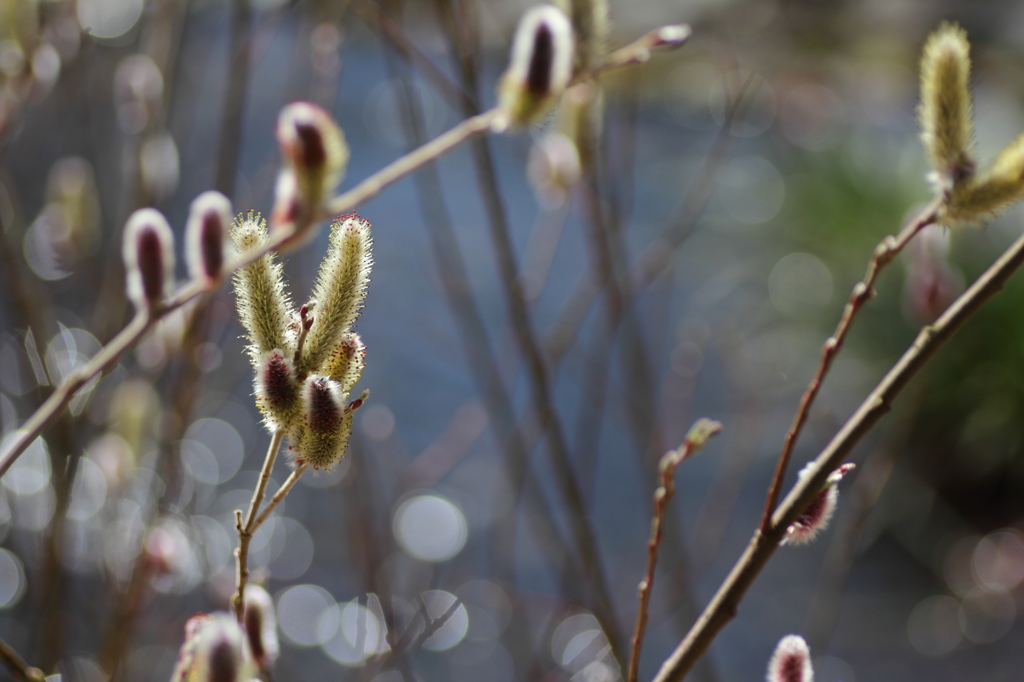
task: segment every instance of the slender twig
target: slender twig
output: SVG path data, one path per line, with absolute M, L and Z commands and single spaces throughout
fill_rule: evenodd
M 942 203 L 942 197 L 937 197 L 919 213 L 895 236 L 888 236 L 876 247 L 870 260 L 864 278 L 854 286 L 839 322 L 832 336 L 825 341 L 817 370 L 801 399 L 792 423 L 786 435 L 769 490 L 761 524 L 762 531 L 766 531 L 771 521 L 771 517 L 779 497 L 787 466 L 797 439 L 808 417 L 811 406 L 831 365 L 841 349 L 854 318 L 875 293 L 873 288 L 879 274 L 922 229 L 936 222 Z
M 639 600 L 633 636 L 632 637 L 627 682 L 637 682 L 640 655 L 647 622 L 650 599 L 652 593 L 659 551 L 663 536 L 662 525 L 667 507 L 671 501 L 675 490 L 674 479 L 675 471 L 683 461 L 702 448 L 708 439 L 721 431 L 722 424 L 706 419 L 696 421 L 684 441 L 677 449 L 668 451 L 660 460 L 658 471 L 660 485 L 655 491 L 653 498 L 653 513 L 650 538 L 647 543 L 648 551 L 648 558 L 645 576 L 638 586 Z
M 236 551 L 237 572 L 236 577 L 236 592 L 232 600 L 234 611 L 239 622 L 243 623 L 244 607 L 244 590 L 249 576 L 248 565 L 248 547 L 256 527 L 254 523 L 256 515 L 263 500 L 273 467 L 279 450 L 285 434 L 284 430 L 278 429 L 272 435 L 259 478 L 250 503 L 247 515 L 243 524 L 241 511 L 236 509 L 236 528 L 239 538 L 239 545 Z
M 628 45 L 612 52 L 596 72 L 601 73 L 631 65 L 645 63 L 651 58 L 651 53 L 656 50 L 671 50 L 680 47 L 688 40 L 692 33 L 690 26 L 685 24 L 662 26 L 647 33 Z
M 327 204 L 326 212 L 330 214 L 342 213 L 375 196 L 386 187 L 414 172 L 424 165 L 441 157 L 464 143 L 489 131 L 494 124 L 502 115 L 499 109 L 492 109 L 466 119 L 450 130 L 369 177 L 350 190 L 338 196 Z
M 933 325 L 924 327 L 912 344 L 815 460 L 807 475 L 798 481 L 775 511 L 766 530 L 757 529 L 744 552 L 688 634 L 663 665 L 653 682 L 675 682 L 683 678 L 725 625 L 735 616 L 740 601 L 778 546 L 788 528 L 821 490 L 828 476 L 889 410 L 893 402 L 907 384 L 931 358 L 976 311 L 1002 289 L 1008 279 L 1024 262 L 1024 237 L 1021 237 L 962 294 Z
M 229 197 L 233 197 L 236 182 L 237 166 L 242 139 L 242 121 L 244 117 L 249 84 L 251 41 L 250 28 L 252 13 L 249 0 L 233 0 L 230 30 L 229 54 L 230 64 L 220 123 L 220 135 L 215 182 L 215 188 Z
M 45 678 L 44 673 L 40 670 L 27 664 L 15 650 L 2 640 L 0 640 L 0 659 L 15 678 L 21 682 L 42 682 Z
M 422 52 L 395 21 L 381 8 L 370 0 L 351 0 L 349 6 L 354 13 L 367 23 L 380 35 L 390 42 L 402 59 L 412 65 L 434 89 L 457 110 L 473 103 L 473 99 L 432 62 L 428 56 Z
M 291 473 L 271 499 L 267 505 L 255 520 L 249 532 L 255 532 L 261 526 L 289 492 L 303 474 L 310 468 L 310 464 L 307 462 L 300 465 Z
M 701 167 L 696 174 L 682 201 L 676 217 L 661 237 L 648 247 L 631 269 L 629 288 L 633 296 L 638 295 L 668 267 L 676 250 L 690 234 L 709 202 L 719 177 L 726 167 L 737 138 L 733 133 L 733 127 L 743 110 L 746 91 L 750 84 L 750 78 L 741 87 L 726 112 L 726 118 L 715 137 Z M 555 365 L 564 357 L 590 313 L 591 308 L 600 291 L 599 283 L 589 273 L 578 284 L 561 310 L 545 339 L 546 353 Z
M 0 459 L 0 476 L 4 475 L 17 458 L 40 434 L 45 427 L 71 400 L 75 393 L 94 377 L 107 370 L 117 361 L 121 354 L 131 348 L 152 324 L 153 317 L 148 310 L 143 310 L 109 343 L 86 364 L 71 372 L 68 376 L 21 427 L 10 443 Z

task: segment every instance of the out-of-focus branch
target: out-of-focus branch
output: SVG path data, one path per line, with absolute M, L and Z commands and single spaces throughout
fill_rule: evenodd
M 908 383 L 971 315 L 1002 289 L 1006 281 L 1024 262 L 1024 237 L 1021 237 L 960 296 L 933 325 L 924 327 L 913 343 L 814 461 L 807 475 L 800 479 L 775 511 L 767 527 L 756 530 L 745 551 L 690 631 L 670 657 L 665 662 L 653 682 L 676 682 L 683 679 L 725 625 L 735 616 L 739 603 L 778 546 L 788 528 L 821 491 L 829 475 L 889 410 L 893 402 Z
M 781 491 L 782 482 L 796 441 L 807 419 L 814 400 L 828 371 L 843 345 L 846 336 L 856 315 L 874 295 L 873 286 L 879 274 L 923 228 L 936 222 L 942 205 L 942 197 L 938 197 L 913 218 L 896 236 L 888 236 L 876 247 L 870 260 L 864 278 L 855 285 L 838 324 L 832 336 L 825 341 L 818 367 L 808 387 L 802 397 L 792 423 L 786 435 L 769 490 L 761 524 L 762 531 L 766 531 L 771 522 L 771 517 Z
M 524 356 L 531 393 L 531 405 L 543 434 L 561 493 L 564 498 L 581 563 L 595 598 L 593 609 L 607 636 L 617 658 L 621 660 L 624 650 L 594 529 L 586 513 L 584 500 L 570 458 L 560 418 L 553 401 L 551 376 L 539 340 L 535 334 L 520 280 L 516 254 L 512 244 L 505 206 L 498 184 L 492 154 L 486 140 L 476 140 L 472 147 L 479 189 L 490 227 L 490 235 L 511 327 L 518 349 Z M 477 48 L 465 35 L 474 35 L 467 5 L 461 7 L 465 12 L 459 15 L 449 2 L 450 19 L 447 26 L 456 47 L 463 85 L 469 91 L 476 91 L 478 75 L 476 59 Z M 475 109 L 466 109 L 466 115 L 474 114 Z
M 45 678 L 44 673 L 40 670 L 27 664 L 15 650 L 2 640 L 0 640 L 0 661 L 2 661 L 14 678 L 20 682 L 43 682 Z
M 668 505 L 671 501 L 675 491 L 674 480 L 675 471 L 684 460 L 701 449 L 709 438 L 720 432 L 723 427 L 720 423 L 706 419 L 702 419 L 694 424 L 680 447 L 665 454 L 659 464 L 659 486 L 655 491 L 653 498 L 653 514 L 651 526 L 651 535 L 648 541 L 648 558 L 645 576 L 639 585 L 639 601 L 630 654 L 627 682 L 637 682 L 640 655 L 647 622 L 649 605 L 654 583 L 659 551 L 663 536 L 662 525 Z
M 631 269 L 629 289 L 634 296 L 638 295 L 659 275 L 667 268 L 675 251 L 689 235 L 708 204 L 719 177 L 726 166 L 737 138 L 732 134 L 733 125 L 741 116 L 745 101 L 745 94 L 751 82 L 749 78 L 740 88 L 726 112 L 726 118 L 714 139 L 702 165 L 684 196 L 676 217 L 661 237 L 648 247 Z M 577 286 L 557 317 L 545 340 L 545 349 L 548 357 L 557 364 L 569 349 L 586 319 L 600 291 L 600 284 L 588 275 Z
M 379 34 L 391 43 L 399 56 L 417 70 L 432 87 L 455 108 L 460 111 L 469 106 L 474 105 L 474 99 L 434 64 L 415 44 L 395 21 L 381 8 L 371 0 L 350 0 L 349 6 L 354 13 L 367 23 Z
M 692 28 L 686 24 L 666 25 L 653 30 L 642 36 L 633 42 L 612 52 L 597 71 L 598 74 L 635 64 L 646 63 L 651 57 L 653 51 L 663 51 L 672 50 L 682 46 L 692 36 Z

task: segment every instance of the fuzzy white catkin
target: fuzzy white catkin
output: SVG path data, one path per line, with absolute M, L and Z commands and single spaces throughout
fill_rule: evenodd
M 201 194 L 192 202 L 186 227 L 186 260 L 191 279 L 213 281 L 218 279 L 224 270 L 224 265 L 228 254 L 229 232 L 232 221 L 232 207 L 229 199 L 218 191 L 208 191 Z
M 568 84 L 572 73 L 573 49 L 573 31 L 569 20 L 562 11 L 552 5 L 540 5 L 526 12 L 520 20 L 513 41 L 509 66 L 502 79 L 499 88 L 499 103 L 512 126 L 518 127 L 532 124 L 543 118 Z
M 302 356 L 302 369 L 306 372 L 326 373 L 325 366 L 338 348 L 344 334 L 350 330 L 362 307 L 366 295 L 372 263 L 372 239 L 369 223 L 355 214 L 339 217 L 332 225 L 328 250 L 321 265 L 313 292 L 316 305 L 313 311 L 314 320 L 305 343 Z
M 153 307 L 170 295 L 173 289 L 174 258 L 173 233 L 164 216 L 157 209 L 143 208 L 132 213 L 126 224 L 123 240 L 123 257 L 127 275 L 127 295 L 139 309 Z
M 312 375 L 307 378 L 302 390 L 302 421 L 296 426 L 292 449 L 296 459 L 308 463 L 315 468 L 329 470 L 344 456 L 351 430 L 352 412 L 346 409 L 346 397 L 339 383 L 321 375 Z
M 797 635 L 789 635 L 780 640 L 769 663 L 767 679 L 768 682 L 813 682 L 813 670 L 811 665 L 809 648 L 803 638 Z
M 178 662 L 170 682 L 250 682 L 258 673 L 251 655 L 244 633 L 233 616 L 222 611 L 205 616 L 193 617 L 187 626 L 186 639 L 181 648 Z
M 271 217 L 272 229 L 294 230 L 294 238 L 299 242 L 310 238 L 324 203 L 344 176 L 349 157 L 349 150 L 342 131 L 328 114 L 318 106 L 307 102 L 295 102 L 283 108 L 278 118 L 277 137 L 284 162 L 275 189 L 275 203 Z
M 272 254 L 266 254 L 252 263 L 236 271 L 233 281 L 236 297 L 237 309 L 249 343 L 248 350 L 252 363 L 258 372 L 263 355 L 277 348 L 290 357 L 295 351 L 295 335 L 290 326 L 294 315 L 285 285 L 281 266 Z M 242 253 L 261 247 L 268 239 L 266 223 L 258 214 L 248 213 L 239 216 L 233 224 L 231 235 L 237 249 Z
M 246 633 L 254 660 L 262 667 L 266 668 L 277 659 L 279 652 L 279 643 L 277 631 L 277 624 L 273 601 L 268 592 L 262 586 L 251 584 L 245 590 L 244 605 L 245 603 L 244 620 Z

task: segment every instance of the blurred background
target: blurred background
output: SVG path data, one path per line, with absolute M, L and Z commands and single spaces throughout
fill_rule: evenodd
M 722 421 L 725 431 L 677 472 L 640 675 L 649 680 L 721 582 L 755 529 L 783 435 L 844 303 L 874 247 L 931 197 L 915 119 L 919 46 L 942 19 L 960 21 L 972 42 L 978 154 L 983 163 L 1024 130 L 1024 5 L 981 1 L 638 0 L 611 3 L 611 46 L 622 46 L 661 24 L 688 22 L 695 34 L 685 47 L 602 77 L 600 90 L 577 90 L 545 126 L 467 146 L 358 209 L 375 227 L 373 284 L 358 329 L 369 349 L 350 456 L 332 471 L 305 477 L 252 542 L 251 563 L 277 604 L 282 648 L 277 680 L 485 681 L 621 679 L 645 560 L 657 460 L 702 415 Z M 522 2 L 341 0 L 4 0 L 0 13 L 0 427 L 14 430 L 70 369 L 93 355 L 128 319 L 119 236 L 128 213 L 148 204 L 166 213 L 180 242 L 190 200 L 210 188 L 229 194 L 237 210 L 269 211 L 279 158 L 272 132 L 277 113 L 289 100 L 308 99 L 334 113 L 353 151 L 343 190 L 474 111 L 491 106 Z M 101 380 L 89 386 L 0 482 L 0 636 L 33 664 L 82 681 L 168 679 L 189 615 L 226 607 L 234 584 L 234 510 L 247 506 L 269 437 L 259 422 L 232 294 L 228 289 L 170 318 Z M 810 642 L 818 681 L 1017 679 L 1024 659 L 1024 283 L 1019 276 L 948 344 L 853 455 L 859 469 L 843 483 L 837 518 L 813 545 L 779 549 L 691 680 L 761 680 L 777 640 L 797 632 Z M 786 479 L 815 455 L 910 342 L 1021 230 L 1016 208 L 984 225 L 928 230 L 885 272 L 820 393 Z M 304 302 L 326 247 L 326 233 L 284 260 L 292 295 Z M 574 147 L 573 113 L 584 112 L 600 135 Z M 279 461 L 272 489 L 288 475 Z

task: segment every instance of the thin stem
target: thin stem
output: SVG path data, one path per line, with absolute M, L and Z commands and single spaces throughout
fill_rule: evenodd
M 310 464 L 307 462 L 300 465 L 292 472 L 256 519 L 249 532 L 252 533 L 260 527 L 289 492 L 303 474 L 310 468 Z
M 976 311 L 1002 289 L 1008 279 L 1024 262 L 1024 236 L 1022 236 L 959 297 L 933 325 L 924 327 L 913 343 L 814 461 L 808 475 L 798 481 L 773 514 L 766 530 L 757 529 L 743 554 L 691 630 L 670 657 L 665 661 L 654 682 L 676 682 L 684 677 L 722 629 L 736 613 L 738 605 L 779 544 L 787 529 L 821 490 L 828 476 L 889 410 L 893 402 L 907 384 L 931 358 Z
M 601 73 L 635 64 L 645 63 L 650 59 L 652 51 L 659 50 L 672 50 L 682 46 L 690 37 L 692 33 L 691 26 L 684 24 L 677 25 L 667 25 L 653 30 L 642 36 L 633 42 L 611 53 L 595 73 Z
M 45 675 L 40 669 L 28 665 L 15 650 L 2 640 L 0 640 L 0 661 L 2 661 L 14 678 L 22 682 L 43 682 Z
M 856 315 L 874 295 L 874 284 L 879 274 L 923 228 L 935 223 L 942 204 L 942 197 L 937 197 L 906 225 L 898 235 L 885 237 L 876 247 L 870 260 L 864 278 L 854 286 L 839 322 L 832 336 L 825 341 L 818 367 L 808 387 L 802 397 L 790 428 L 786 435 L 769 490 L 761 524 L 762 532 L 766 531 L 780 494 L 787 466 L 797 439 L 807 420 L 811 406 L 832 363 L 842 347 L 847 333 Z
M 252 497 L 244 525 L 240 509 L 236 511 L 236 527 L 239 537 L 239 546 L 236 552 L 237 571 L 236 578 L 236 593 L 232 600 L 235 614 L 239 622 L 243 623 L 244 607 L 244 590 L 249 576 L 248 565 L 248 547 L 255 529 L 254 522 L 255 517 L 264 498 L 269 479 L 279 450 L 284 437 L 284 430 L 279 429 L 273 433 L 257 484 Z
M 368 177 L 353 188 L 329 201 L 326 207 L 326 214 L 344 213 L 359 204 L 375 196 L 386 187 L 414 172 L 426 164 L 437 159 L 453 150 L 467 141 L 491 130 L 493 124 L 501 118 L 501 111 L 495 108 L 468 118 L 447 132 L 397 160 L 372 176 Z
M 648 618 L 649 605 L 654 582 L 660 546 L 663 538 L 662 526 L 667 508 L 675 492 L 674 479 L 675 471 L 682 462 L 701 448 L 708 438 L 719 433 L 723 425 L 703 418 L 693 426 L 681 446 L 677 449 L 668 451 L 661 459 L 659 465 L 659 476 L 660 484 L 653 496 L 653 514 L 651 528 L 651 536 L 648 542 L 648 560 L 645 576 L 638 586 L 639 601 L 634 631 L 631 641 L 631 646 L 627 682 L 637 682 L 640 655 Z

